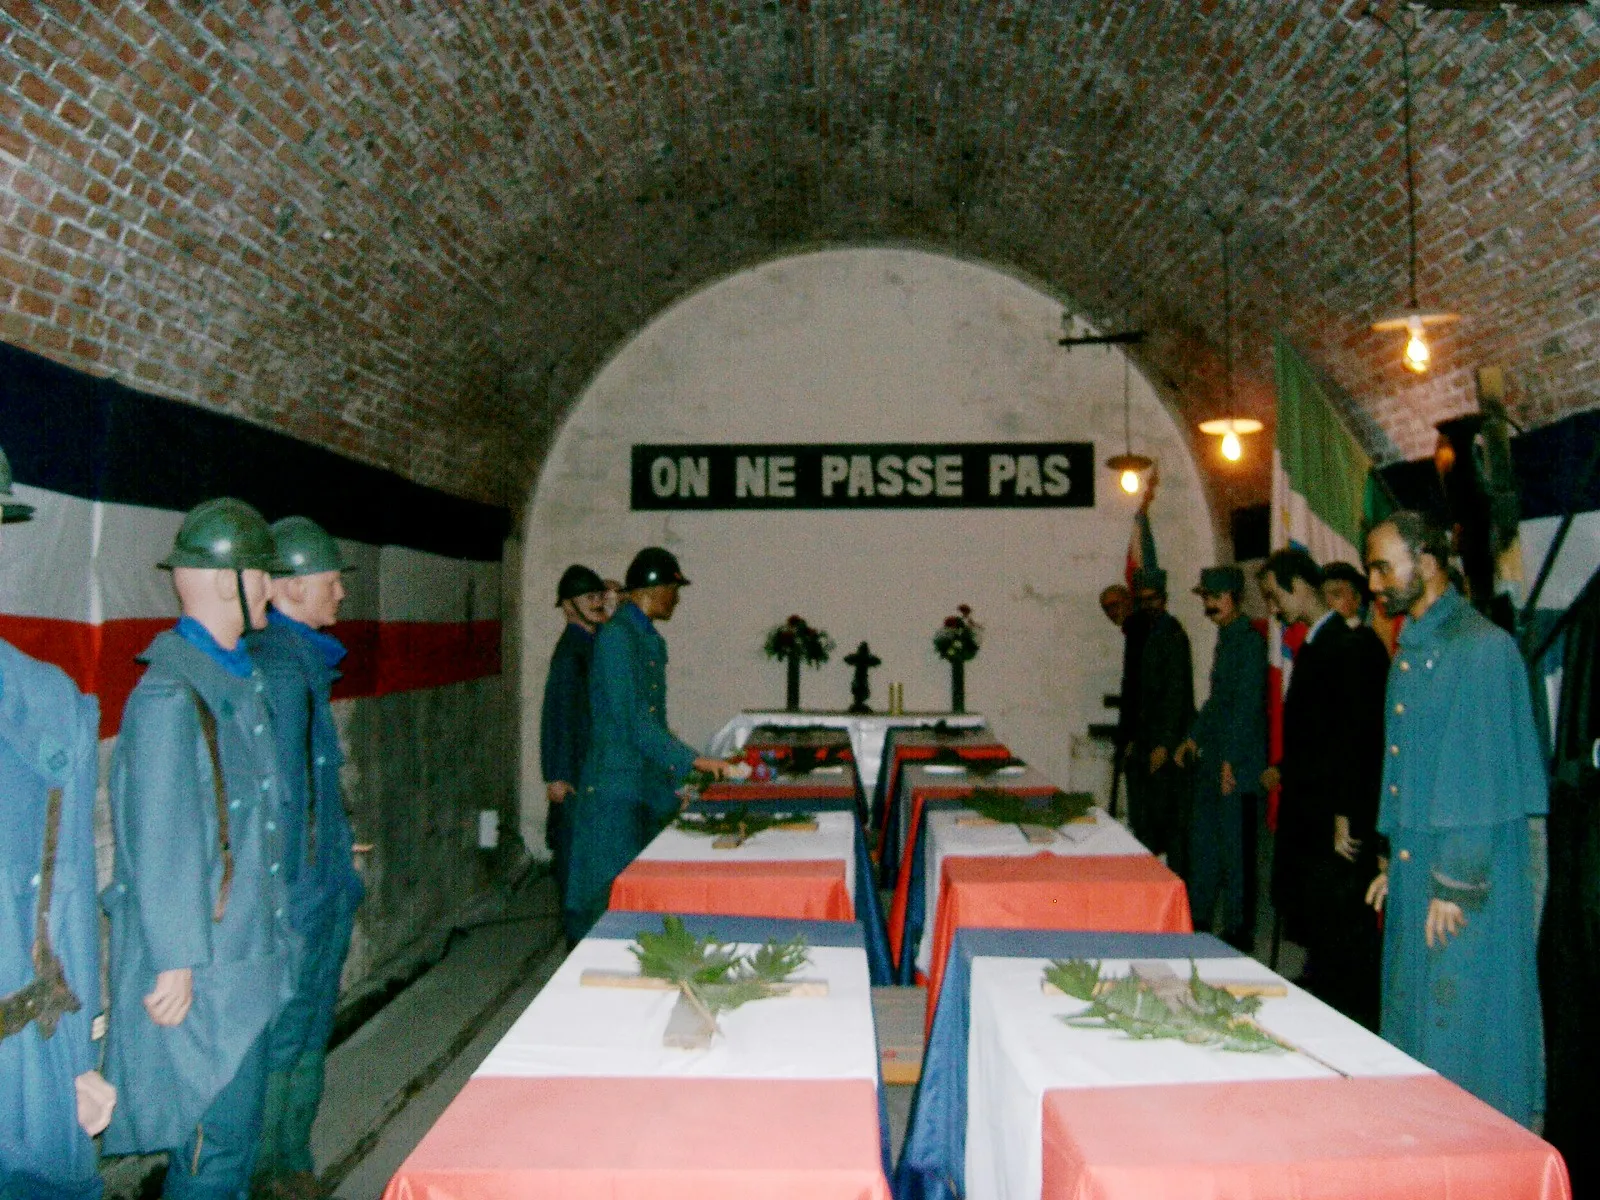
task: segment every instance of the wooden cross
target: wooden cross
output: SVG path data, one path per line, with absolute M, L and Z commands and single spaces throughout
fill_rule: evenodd
M 1020 823 L 1016 826 L 1028 843 L 1037 845 L 1050 844 L 1057 840 L 1059 835 L 1057 828 L 1036 824 Z M 962 827 L 989 827 L 1001 824 L 995 819 L 978 815 L 958 817 L 955 825 Z M 1074 818 L 1067 824 L 1094 824 L 1097 820 L 1092 814 L 1084 817 Z
M 580 986 L 660 991 L 678 991 L 679 995 L 670 1015 L 663 1038 L 663 1046 L 674 1049 L 697 1050 L 708 1049 L 718 1029 L 714 1015 L 695 1002 L 688 992 L 671 981 L 636 973 L 595 968 L 584 970 L 580 976 Z M 827 980 L 796 979 L 767 985 L 772 996 L 825 997 L 830 993 Z
M 814 817 L 791 820 L 768 826 L 761 833 L 769 830 L 789 832 L 802 832 L 813 833 L 818 831 L 820 825 Z M 725 834 L 713 839 L 712 848 L 718 850 L 726 850 L 737 849 L 753 836 L 742 825 L 737 833 Z
M 1190 1004 L 1192 1000 L 1189 983 L 1163 961 L 1144 961 L 1129 964 L 1131 972 L 1170 1007 Z M 1288 994 L 1287 985 L 1275 980 L 1206 980 L 1208 985 L 1227 992 L 1236 998 L 1248 996 L 1283 997 Z M 1062 991 L 1047 979 L 1042 982 L 1043 994 L 1062 995 Z M 1110 989 L 1117 981 L 1113 979 L 1102 979 L 1097 986 L 1097 993 Z

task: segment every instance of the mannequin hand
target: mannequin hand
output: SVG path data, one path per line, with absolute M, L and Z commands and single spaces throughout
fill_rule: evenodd
M 192 1003 L 192 972 L 188 967 L 159 972 L 153 991 L 143 998 L 144 1005 L 151 1018 L 158 1026 L 175 1027 L 183 1021 Z
M 1451 937 L 1459 933 L 1467 925 L 1467 919 L 1461 907 L 1455 903 L 1435 898 L 1430 901 L 1425 924 L 1425 938 L 1427 946 L 1443 948 Z
M 1350 833 L 1350 824 L 1347 816 L 1336 815 L 1333 848 L 1336 854 L 1350 862 L 1354 862 L 1361 847 L 1361 841 L 1352 837 Z
M 78 1122 L 88 1136 L 93 1137 L 103 1132 L 110 1121 L 117 1097 L 116 1089 L 96 1071 L 91 1070 L 76 1076 L 75 1085 Z
M 1388 880 L 1387 873 L 1383 872 L 1376 876 L 1367 890 L 1364 901 L 1378 912 L 1382 913 L 1388 890 Z
M 1168 750 L 1163 746 L 1157 746 L 1149 753 L 1149 772 L 1154 775 L 1165 765 L 1168 759 Z
M 570 783 L 558 780 L 546 784 L 547 802 L 552 805 L 561 803 L 574 792 L 574 788 Z
M 1278 788 L 1281 784 L 1281 774 L 1279 768 L 1275 766 L 1270 766 L 1261 773 L 1260 782 L 1263 790 L 1269 792 Z
M 1231 796 L 1237 787 L 1237 781 L 1230 763 L 1224 762 L 1221 768 L 1220 786 L 1221 796 Z
M 712 775 L 719 780 L 727 778 L 731 764 L 721 758 L 705 757 L 697 757 L 693 762 L 694 769 L 705 772 Z
M 1197 745 L 1192 738 L 1184 741 L 1178 745 L 1173 755 L 1173 761 L 1176 766 L 1182 767 L 1186 765 L 1187 760 L 1197 752 Z

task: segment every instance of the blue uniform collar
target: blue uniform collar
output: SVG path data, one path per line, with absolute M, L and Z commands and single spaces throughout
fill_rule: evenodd
M 327 667 L 336 668 L 348 652 L 341 642 L 334 637 L 282 613 L 275 608 L 269 607 L 267 617 L 269 626 L 277 626 L 298 634 L 315 650 Z
M 1465 599 L 1452 584 L 1429 608 L 1420 618 L 1408 619 L 1402 627 L 1398 640 L 1401 645 L 1415 645 L 1436 635 L 1442 626 L 1465 604 Z
M 649 617 L 630 599 L 621 605 L 613 619 L 624 618 L 629 619 L 641 628 L 653 634 L 657 632 L 653 620 Z
M 595 639 L 597 631 L 591 630 L 576 622 L 569 621 L 566 630 L 571 635 L 591 642 Z
M 199 622 L 188 615 L 181 617 L 174 630 L 179 637 L 204 653 L 231 675 L 241 678 L 249 678 L 253 671 L 253 664 L 242 637 L 233 650 L 224 650 L 209 631 Z

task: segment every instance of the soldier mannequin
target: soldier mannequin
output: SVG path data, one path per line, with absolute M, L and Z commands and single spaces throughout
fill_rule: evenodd
M 552 869 L 559 899 L 564 899 L 572 841 L 569 798 L 575 791 L 590 739 L 589 682 L 596 634 L 613 612 L 607 601 L 613 594 L 607 583 L 588 567 L 577 564 L 567 567 L 558 584 L 557 605 L 567 622 L 552 654 L 546 681 L 541 714 L 541 768 L 546 782 L 547 806 L 546 841 L 552 853 Z
M 1237 566 L 1203 568 L 1196 591 L 1202 598 L 1207 616 L 1219 629 L 1207 700 L 1197 715 L 1188 739 L 1178 747 L 1174 759 L 1180 767 L 1194 762 L 1193 796 L 1188 829 L 1190 903 L 1197 929 L 1211 929 L 1214 908 L 1221 899 L 1221 926 L 1213 930 L 1238 947 L 1249 949 L 1250 915 L 1245 910 L 1246 872 L 1252 868 L 1245 855 L 1246 829 L 1254 827 L 1257 784 L 1266 764 L 1267 737 L 1265 700 L 1267 667 L 1265 642 L 1238 606 L 1245 579 Z
M 679 806 L 675 792 L 692 768 L 723 777 L 730 765 L 720 759 L 702 757 L 669 731 L 666 721 L 666 644 L 654 623 L 671 619 L 686 580 L 674 555 L 653 546 L 638 553 L 626 574 L 627 599 L 597 637 L 590 683 L 592 732 L 577 794 L 570 800 L 574 837 L 564 916 L 569 942 L 577 943 L 606 908 L 612 881 L 632 861 Z
M 288 517 L 272 525 L 281 575 L 273 580 L 266 628 L 248 635 L 249 648 L 264 680 L 284 792 L 284 864 L 291 924 L 305 942 L 293 998 L 273 1021 L 262 1140 L 255 1173 L 260 1192 L 301 1198 L 325 1195 L 313 1172 L 309 1135 L 323 1094 L 326 1047 L 331 1034 L 340 981 L 364 887 L 353 863 L 353 840 L 339 785 L 343 756 L 330 705 L 331 691 L 346 648 L 324 630 L 335 624 L 345 593 L 342 574 L 349 569 L 334 538 L 307 517 Z
M 1123 715 L 1129 722 L 1128 769 L 1129 815 L 1134 834 L 1155 854 L 1167 853 L 1169 865 L 1181 876 L 1187 877 L 1187 831 L 1190 783 L 1181 765 L 1174 761 L 1174 752 L 1188 734 L 1194 716 L 1191 653 L 1187 634 L 1166 609 L 1167 573 L 1159 568 L 1143 568 L 1135 572 L 1133 586 L 1140 612 L 1124 621 L 1124 631 L 1142 639 L 1136 653 L 1137 675 L 1124 690 Z
M 104 1140 L 107 1154 L 170 1152 L 165 1196 L 239 1196 L 246 1190 L 259 1138 L 268 1056 L 267 1027 L 289 995 L 299 943 L 289 924 L 282 870 L 281 793 L 262 681 L 240 641 L 246 627 L 264 624 L 269 571 L 277 565 L 271 535 L 259 512 L 235 499 L 207 500 L 187 514 L 168 559 L 183 615 L 175 629 L 159 634 L 141 657 L 149 667 L 127 703 L 111 770 L 110 803 L 116 850 L 113 880 L 102 898 L 111 920 L 111 1016 L 105 1070 L 122 1096 Z
M 116 1092 L 92 1067 L 91 1021 L 99 1006 L 99 933 L 94 894 L 95 870 L 92 812 L 97 772 L 98 708 L 93 698 L 82 696 L 64 673 L 0 641 L 0 1198 L 7 1200 L 94 1200 L 102 1191 L 92 1139 L 111 1118 Z M 33 508 L 13 498 L 9 464 L 0 452 L 0 523 L 27 520 Z

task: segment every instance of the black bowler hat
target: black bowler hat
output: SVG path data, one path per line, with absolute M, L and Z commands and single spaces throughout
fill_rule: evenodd
M 580 564 L 573 564 L 565 570 L 559 582 L 557 603 L 558 607 L 567 600 L 583 595 L 602 592 L 606 590 L 605 582 L 593 569 Z
M 670 551 L 659 547 L 647 547 L 638 553 L 628 567 L 625 578 L 625 589 L 632 590 L 666 584 L 688 585 L 690 581 L 683 576 L 678 560 Z
M 1324 581 L 1339 580 L 1351 585 L 1364 603 L 1371 599 L 1368 578 L 1358 567 L 1347 562 L 1336 561 L 1326 564 L 1323 569 Z

